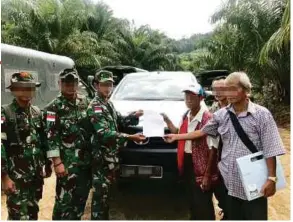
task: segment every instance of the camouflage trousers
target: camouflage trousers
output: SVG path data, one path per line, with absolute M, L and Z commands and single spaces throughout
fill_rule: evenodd
M 82 215 L 83 215 L 86 203 L 89 193 L 91 186 L 91 169 L 87 168 L 75 167 L 70 169 L 69 168 L 69 172 L 67 176 L 61 178 L 57 178 L 55 203 L 53 211 L 53 215 L 52 220 L 81 220 Z
M 6 202 L 8 210 L 8 220 L 37 220 L 38 218 L 39 207 L 38 204 L 39 201 L 42 197 L 43 184 L 43 180 L 36 180 L 31 183 L 19 184 L 15 181 L 16 188 L 16 192 L 12 194 L 7 195 L 7 200 Z
M 93 177 L 92 181 L 93 185 L 93 193 L 91 207 L 91 220 L 109 220 L 109 199 L 110 191 L 116 178 L 117 170 L 109 170 L 108 166 L 105 166 L 105 167 L 99 170 L 97 170 L 93 171 Z

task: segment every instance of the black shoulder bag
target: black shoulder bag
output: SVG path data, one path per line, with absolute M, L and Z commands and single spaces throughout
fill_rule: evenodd
M 228 112 L 229 114 L 235 130 L 236 131 L 238 135 L 241 140 L 245 145 L 251 152 L 251 153 L 255 153 L 258 152 L 257 148 L 256 147 L 253 143 L 249 138 L 243 129 L 238 120 L 236 116 L 233 112 L 229 111 Z

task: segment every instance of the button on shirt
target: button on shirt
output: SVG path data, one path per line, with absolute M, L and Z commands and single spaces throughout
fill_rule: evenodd
M 235 112 L 231 105 L 214 113 L 213 117 L 201 130 L 207 134 L 215 136 L 219 133 L 223 142 L 221 161 L 219 163 L 219 167 L 221 174 L 224 179 L 225 184 L 228 190 L 228 194 L 235 197 L 245 200 L 247 200 L 236 163 L 236 159 L 251 154 L 251 153 L 238 136 L 230 119 L 228 110 Z M 263 151 L 264 157 L 267 158 L 285 154 L 285 150 L 276 124 L 269 110 L 261 106 L 249 101 L 248 110 L 239 114 L 237 118 L 245 132 L 260 152 Z
M 206 110 L 202 106 L 194 118 L 191 121 L 190 116 L 191 112 L 189 111 L 187 115 L 188 121 L 188 133 L 191 132 L 195 131 L 196 127 L 197 127 L 198 123 L 202 121 L 203 115 Z M 218 140 L 211 136 L 208 136 L 207 138 L 207 142 L 210 149 L 213 147 L 217 148 L 218 146 Z M 185 153 L 192 153 L 192 141 L 190 140 L 186 140 L 185 143 Z

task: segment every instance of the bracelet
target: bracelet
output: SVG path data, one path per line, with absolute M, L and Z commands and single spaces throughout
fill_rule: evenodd
M 58 167 L 59 165 L 63 164 L 62 161 L 61 162 L 55 165 L 54 166 L 54 167 Z

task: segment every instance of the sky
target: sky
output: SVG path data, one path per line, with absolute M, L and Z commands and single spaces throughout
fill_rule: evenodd
M 158 29 L 163 32 L 168 36 L 172 38 L 179 39 L 183 37 L 187 38 L 196 33 L 205 33 L 213 30 L 214 26 L 209 23 L 210 16 L 221 6 L 223 0 L 101 0 L 110 6 L 113 11 L 114 16 L 120 18 L 125 18 L 131 21 L 133 20 L 136 26 L 149 24 L 152 29 Z M 102 1 L 100 0 L 92 0 L 95 2 Z

